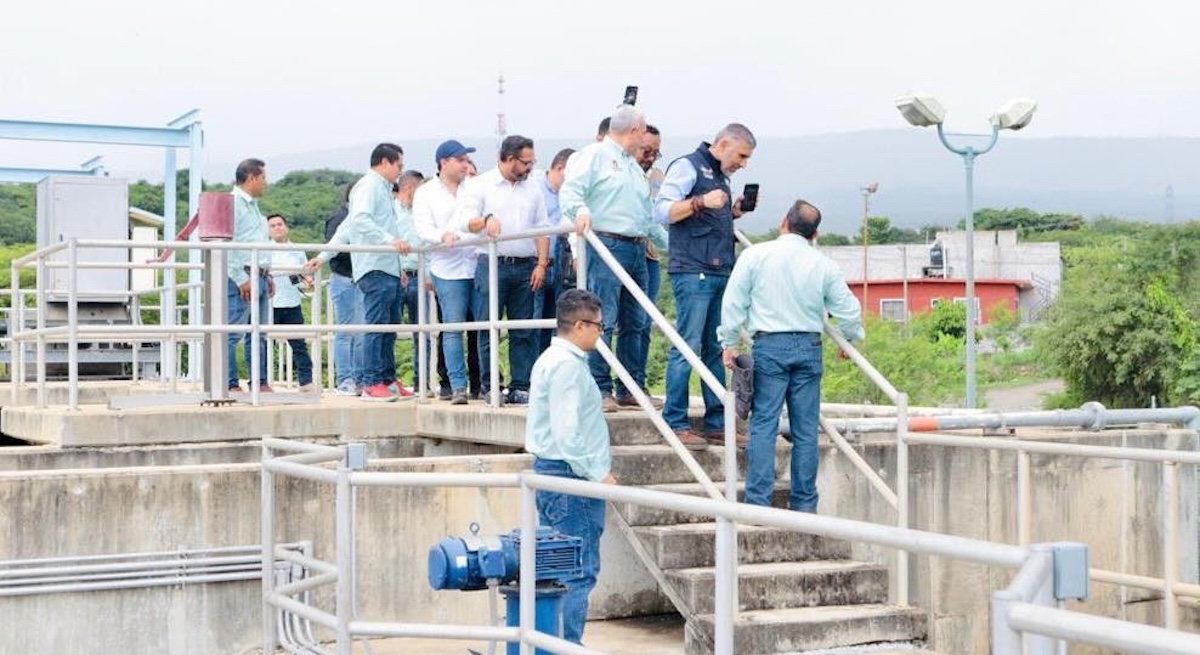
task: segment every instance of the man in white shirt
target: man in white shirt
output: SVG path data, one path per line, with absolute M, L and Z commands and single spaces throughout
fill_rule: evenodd
M 413 199 L 413 220 L 418 234 L 425 243 L 447 245 L 429 253 L 429 266 L 443 321 L 447 323 L 465 322 L 468 310 L 475 304 L 474 280 L 476 265 L 476 252 L 473 246 L 455 246 L 458 240 L 469 236 L 460 230 L 456 214 L 458 191 L 470 168 L 469 154 L 476 150 L 455 140 L 448 140 L 439 145 L 435 154 L 439 174 L 418 188 Z M 462 331 L 443 332 L 443 353 L 452 386 L 451 404 L 468 404 L 468 388 Z
M 546 201 L 538 182 L 528 178 L 536 163 L 533 140 L 513 134 L 505 138 L 501 145 L 497 167 L 467 181 L 459 194 L 458 215 L 460 228 L 473 233 L 483 232 L 494 238 L 504 232 L 510 234 L 548 227 Z M 497 275 L 498 319 L 523 320 L 533 318 L 534 294 L 542 289 L 549 261 L 549 238 L 544 236 L 501 241 L 497 243 Z M 509 330 L 509 356 L 511 384 L 506 401 L 512 404 L 528 404 L 529 374 L 537 355 L 535 329 Z M 489 264 L 486 246 L 476 247 L 477 261 L 474 283 L 476 295 L 475 316 L 482 320 L 489 315 Z M 490 384 L 490 338 L 480 338 L 479 355 L 486 397 Z M 489 402 L 499 404 L 499 389 L 490 389 Z
M 308 259 L 304 251 L 271 251 L 271 266 L 276 291 L 272 299 L 274 325 L 303 325 L 305 321 L 302 309 L 302 296 L 297 285 L 312 288 L 312 276 L 300 273 Z M 307 343 L 304 338 L 289 338 L 288 344 L 292 351 L 295 372 L 300 391 L 309 392 L 316 390 L 313 380 L 311 359 Z M 273 214 L 267 218 L 268 231 L 273 241 L 280 244 L 289 243 L 289 229 L 285 217 L 280 214 Z

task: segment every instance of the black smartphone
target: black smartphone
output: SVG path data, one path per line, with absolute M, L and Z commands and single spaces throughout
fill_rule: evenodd
M 752 212 L 756 207 L 759 188 L 759 184 L 754 183 L 750 184 L 746 184 L 744 188 L 740 205 L 741 212 Z
M 626 86 L 624 94 L 623 104 L 628 105 L 636 105 L 638 94 L 638 86 Z

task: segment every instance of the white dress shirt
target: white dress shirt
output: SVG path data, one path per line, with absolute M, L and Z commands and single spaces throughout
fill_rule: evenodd
M 540 185 L 531 178 L 513 183 L 504 178 L 498 168 L 494 168 L 478 176 L 467 180 L 459 190 L 457 208 L 458 230 L 469 233 L 468 225 L 471 219 L 493 214 L 501 225 L 501 234 L 513 234 L 534 229 L 549 227 L 545 197 Z M 536 238 L 531 237 L 526 239 L 506 240 L 497 242 L 497 251 L 500 256 L 520 257 L 533 257 L 537 255 Z M 486 254 L 487 249 L 486 244 L 475 247 L 478 254 Z
M 443 236 L 446 232 L 457 232 L 460 239 L 473 236 L 458 229 L 456 215 L 457 197 L 440 178 L 436 177 L 417 187 L 413 201 L 413 220 L 418 234 L 425 243 L 441 245 Z M 474 246 L 438 249 L 428 254 L 429 269 L 432 274 L 443 279 L 474 279 L 476 267 L 476 254 Z

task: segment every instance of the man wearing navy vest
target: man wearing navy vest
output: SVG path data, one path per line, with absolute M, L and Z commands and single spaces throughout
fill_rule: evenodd
M 668 270 L 677 309 L 677 329 L 690 348 L 695 351 L 712 374 L 724 383 L 725 377 L 717 329 L 721 322 L 721 302 L 734 262 L 734 220 L 742 215 L 740 198 L 731 203 L 729 177 L 746 165 L 756 146 L 755 137 L 745 125 L 733 123 L 722 129 L 711 144 L 702 142 L 694 152 L 671 162 L 655 202 L 654 219 L 669 226 L 670 253 Z M 703 435 L 692 430 L 688 416 L 690 365 L 676 349 L 671 349 L 666 374 L 666 402 L 662 417 L 687 447 L 702 451 L 709 443 L 722 444 L 724 436 L 724 410 L 722 399 L 701 384 L 705 407 Z

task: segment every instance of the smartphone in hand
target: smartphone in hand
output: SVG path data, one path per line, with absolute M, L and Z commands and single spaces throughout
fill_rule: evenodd
M 625 86 L 624 98 L 622 104 L 629 105 L 636 105 L 638 94 L 638 86 L 631 86 Z
M 759 184 L 755 183 L 745 185 L 739 209 L 744 213 L 754 211 L 757 203 Z

